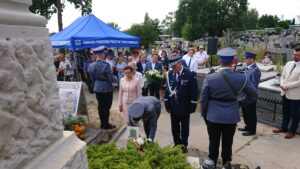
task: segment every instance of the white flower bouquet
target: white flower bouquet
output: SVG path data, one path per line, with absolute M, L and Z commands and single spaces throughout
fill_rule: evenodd
M 163 80 L 163 76 L 162 72 L 159 71 L 155 69 L 154 70 L 150 70 L 146 72 L 145 71 L 145 76 L 146 82 L 149 83 L 147 84 L 152 83 Z

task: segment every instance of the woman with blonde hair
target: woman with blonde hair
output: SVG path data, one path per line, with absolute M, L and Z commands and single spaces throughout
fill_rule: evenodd
M 128 66 L 125 66 L 123 70 L 125 77 L 122 78 L 120 82 L 119 95 L 119 108 L 120 112 L 123 112 L 124 120 L 127 123 L 129 123 L 128 108 L 132 102 L 136 99 L 141 96 L 141 88 L 140 81 L 136 78 L 134 76 L 134 71 L 132 67 Z

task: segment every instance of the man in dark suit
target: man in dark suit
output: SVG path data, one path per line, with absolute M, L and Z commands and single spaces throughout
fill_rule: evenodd
M 140 54 L 140 59 L 138 63 L 137 61 L 137 71 L 143 74 L 143 76 L 146 70 L 146 65 L 147 61 L 146 59 L 146 55 L 142 54 L 141 56 Z M 142 88 L 142 95 L 144 96 L 148 96 L 148 89 L 147 85 L 143 85 L 145 86 Z
M 173 69 L 167 72 L 166 77 L 167 84 L 166 86 L 164 98 L 166 110 L 170 113 L 171 119 L 171 124 L 173 139 L 175 146 L 180 145 L 184 146 L 182 150 L 186 154 L 188 150 L 187 151 L 189 133 L 190 113 L 195 112 L 197 104 L 197 99 L 198 89 L 196 77 L 196 74 L 183 66 L 181 63 L 181 56 L 177 56 L 169 60 L 169 67 Z
M 146 57 L 146 56 L 142 54 L 141 56 L 140 54 L 140 59 L 138 63 L 137 61 L 137 71 L 143 74 L 145 73 L 146 69 L 146 65 L 147 61 L 145 57 Z
M 245 124 L 245 127 L 243 128 L 238 128 L 238 130 L 242 131 L 246 131 L 241 135 L 248 136 L 255 135 L 256 133 L 257 118 L 256 111 L 256 102 L 254 102 L 250 104 L 243 104 L 242 107 L 242 111 Z M 261 73 L 258 67 L 255 62 L 256 54 L 248 52 L 245 52 L 245 62 L 247 67 L 245 71 L 245 73 L 249 82 L 251 82 L 255 87 L 258 91 L 258 86 L 260 81 Z
M 154 69 L 159 71 L 162 72 L 163 70 L 162 64 L 159 60 L 159 58 L 158 54 L 152 54 L 152 57 L 151 61 L 146 63 L 146 71 L 153 70 L 154 70 Z M 160 96 L 159 91 L 161 87 L 162 83 L 162 80 L 158 80 L 154 82 L 148 82 L 148 87 L 150 92 L 150 96 L 154 96 L 158 99 L 160 99 Z
M 250 103 L 254 103 L 258 99 L 258 95 L 257 90 L 251 82 L 247 80 L 247 76 L 239 73 L 232 70 L 233 59 L 237 54 L 236 50 L 229 48 L 223 48 L 216 54 L 219 55 L 220 68 L 218 72 L 207 75 L 203 83 L 200 100 L 201 107 L 202 111 L 202 115 L 206 123 L 209 137 L 209 158 L 213 160 L 216 166 L 219 153 L 220 140 L 222 140 L 222 151 L 221 155 L 223 164 L 224 165 L 232 160 L 232 150 L 233 140 L 236 128 L 236 124 L 240 121 L 239 106 L 238 98 L 242 91 L 246 96 L 244 101 Z

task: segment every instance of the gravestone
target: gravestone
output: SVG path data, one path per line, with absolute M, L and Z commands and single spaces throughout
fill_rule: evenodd
M 28 169 L 67 169 L 71 168 L 82 169 L 87 169 L 87 160 L 85 152 L 85 143 L 79 140 L 73 132 L 63 131 L 62 117 L 59 100 L 55 69 L 53 65 L 53 61 L 51 45 L 48 31 L 45 27 L 47 20 L 40 16 L 32 14 L 28 11 L 28 7 L 32 4 L 31 0 L 0 0 L 0 106 L 0 169 L 19 169 L 23 168 Z

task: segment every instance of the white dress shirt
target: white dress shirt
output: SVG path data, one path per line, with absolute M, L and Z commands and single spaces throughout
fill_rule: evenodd
M 203 51 L 201 54 L 200 51 L 196 53 L 196 56 L 200 59 L 198 60 L 199 64 L 202 64 L 209 59 L 209 54 L 208 56 L 206 51 Z
M 198 60 L 199 60 L 197 56 L 195 55 L 192 56 L 192 57 L 188 55 L 184 55 L 182 59 L 186 62 L 187 65 L 190 70 L 196 72 L 198 69 Z
M 155 67 L 155 63 L 152 63 L 152 68 L 154 71 Z

